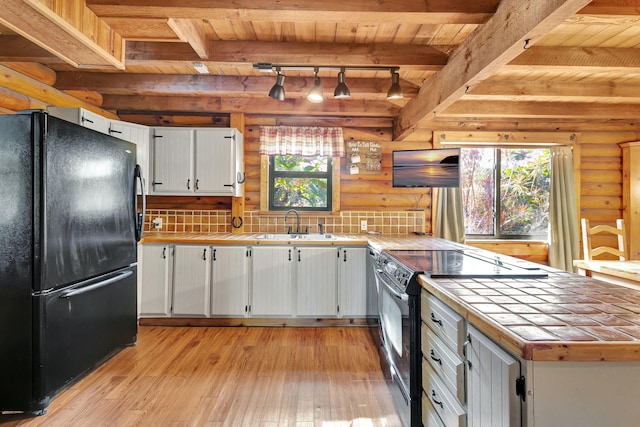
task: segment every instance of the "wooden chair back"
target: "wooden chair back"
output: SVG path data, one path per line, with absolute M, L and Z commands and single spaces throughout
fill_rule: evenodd
M 591 261 L 593 257 L 605 254 L 610 254 L 619 258 L 619 260 L 629 260 L 628 249 L 625 240 L 625 227 L 623 219 L 616 219 L 616 227 L 608 225 L 598 225 L 591 227 L 588 219 L 582 218 L 581 220 L 584 261 Z M 617 236 L 618 247 L 600 246 L 592 249 L 592 236 L 599 233 L 611 234 Z

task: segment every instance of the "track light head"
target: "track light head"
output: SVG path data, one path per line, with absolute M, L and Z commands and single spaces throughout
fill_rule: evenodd
M 314 77 L 314 85 L 310 91 L 307 96 L 307 100 L 313 103 L 319 103 L 323 101 L 323 93 L 321 83 L 321 78 L 317 76 L 319 70 L 317 66 L 314 70 L 315 79 Z
M 286 100 L 285 99 L 285 92 L 283 84 L 285 77 L 278 68 L 276 82 L 269 92 L 269 97 L 282 101 Z
M 334 98 L 342 99 L 346 98 L 350 98 L 350 91 L 345 82 L 345 68 L 341 68 L 340 72 L 338 74 L 338 84 L 335 89 L 334 94 Z
M 403 92 L 402 88 L 399 83 L 399 74 L 396 69 L 390 69 L 392 82 L 387 94 L 387 99 L 403 99 Z

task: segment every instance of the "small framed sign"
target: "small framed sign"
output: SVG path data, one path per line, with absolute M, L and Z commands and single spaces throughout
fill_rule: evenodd
M 382 161 L 382 151 L 380 142 L 366 141 L 345 141 L 346 145 L 347 173 L 352 174 L 380 174 L 382 171 L 381 159 Z

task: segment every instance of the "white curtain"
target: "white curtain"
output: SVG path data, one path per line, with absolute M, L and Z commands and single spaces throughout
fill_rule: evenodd
M 576 193 L 573 170 L 573 157 L 571 148 L 566 146 L 552 147 L 551 154 L 551 184 L 549 213 L 550 225 L 549 262 L 550 266 L 568 271 L 575 271 L 572 260 L 580 258 L 579 243 L 579 224 L 577 212 Z
M 435 217 L 433 223 L 433 236 L 442 238 L 463 244 L 465 240 L 464 227 L 464 216 L 462 200 L 462 193 L 460 188 L 439 188 L 434 190 L 436 194 L 432 203 L 435 203 Z

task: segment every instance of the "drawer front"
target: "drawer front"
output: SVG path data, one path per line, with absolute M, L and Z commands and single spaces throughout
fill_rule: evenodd
M 432 368 L 429 363 L 422 363 L 423 387 L 423 392 L 426 398 L 429 400 L 446 427 L 466 427 L 466 413 L 462 406 L 446 387 Z
M 464 380 L 464 365 L 462 359 L 443 343 L 441 339 L 427 326 L 423 322 L 421 333 L 423 363 L 429 363 L 431 367 L 438 375 L 448 389 L 461 403 L 465 403 Z
M 433 406 L 429 397 L 423 392 L 422 395 L 422 422 L 423 426 L 428 427 L 446 427 L 440 418 L 440 417 Z
M 429 326 L 444 343 L 461 357 L 464 355 L 462 349 L 464 341 L 464 319 L 458 314 L 436 297 L 426 291 L 422 291 L 421 296 L 421 313 L 422 321 Z

